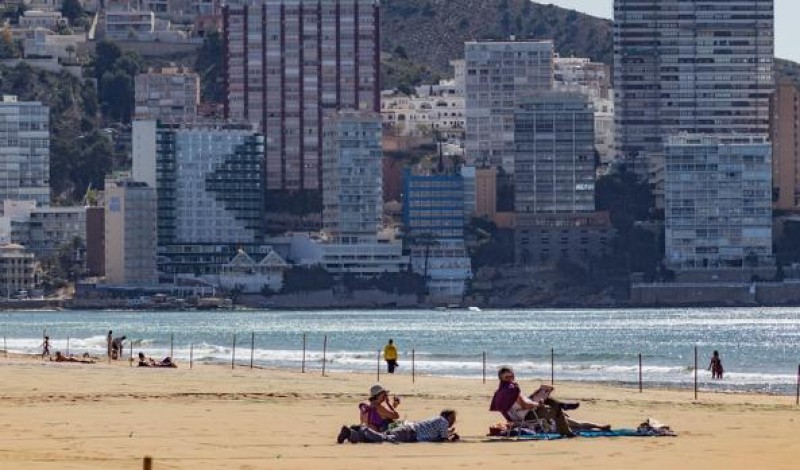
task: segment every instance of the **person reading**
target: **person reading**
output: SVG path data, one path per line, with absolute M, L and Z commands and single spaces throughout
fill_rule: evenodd
M 557 432 L 563 436 L 571 437 L 575 435 L 568 423 L 564 410 L 577 408 L 580 404 L 574 403 L 564 403 L 550 397 L 554 389 L 550 386 L 544 385 L 528 398 L 523 395 L 519 386 L 516 382 L 513 370 L 509 367 L 504 366 L 498 371 L 499 385 L 492 399 L 490 406 L 490 411 L 500 412 L 508 421 L 517 423 L 542 419 L 555 422 Z

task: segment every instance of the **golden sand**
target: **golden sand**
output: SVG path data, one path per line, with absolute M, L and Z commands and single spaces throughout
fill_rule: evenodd
M 437 444 L 369 445 L 335 444 L 340 425 L 357 422 L 357 406 L 375 380 L 374 375 L 333 373 L 323 378 L 318 370 L 305 373 L 205 365 L 189 370 L 182 363 L 179 369 L 130 368 L 126 364 L 59 364 L 26 358 L 0 359 L 0 469 L 141 469 L 143 455 L 153 456 L 153 469 L 377 469 L 590 468 L 609 468 L 800 469 L 800 407 L 794 406 L 794 397 L 730 394 L 701 394 L 696 402 L 691 391 L 636 390 L 583 384 L 557 384 L 556 397 L 580 400 L 582 405 L 572 416 L 631 429 L 650 416 L 668 424 L 680 434 L 675 438 L 583 438 L 542 442 L 486 442 L 488 427 L 501 417 L 487 411 L 495 381 L 418 377 L 415 384 L 407 374 L 381 375 L 383 385 L 402 397 L 401 417 L 412 420 L 429 418 L 445 407 L 456 408 L 462 442 Z M 533 391 L 540 382 L 533 380 L 520 380 L 524 391 Z

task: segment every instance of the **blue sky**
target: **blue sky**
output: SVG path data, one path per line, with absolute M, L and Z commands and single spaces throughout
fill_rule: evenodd
M 776 32 L 776 56 L 800 62 L 800 30 L 797 26 L 795 19 L 800 17 L 800 0 L 775 0 Z M 613 0 L 536 0 L 537 3 L 547 4 L 551 3 L 560 6 L 573 9 L 594 15 L 609 18 L 613 18 Z

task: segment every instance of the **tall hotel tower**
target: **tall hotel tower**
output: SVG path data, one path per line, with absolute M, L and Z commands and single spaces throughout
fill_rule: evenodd
M 648 160 L 654 154 L 663 154 L 666 137 L 682 133 L 718 135 L 769 135 L 769 102 L 773 87 L 774 12 L 772 0 L 614 0 L 615 99 L 616 103 L 617 154 L 627 160 L 640 175 L 647 171 Z
M 224 77 L 226 89 L 225 115 L 228 119 L 259 124 L 265 138 L 266 190 L 305 190 L 320 191 L 322 187 L 322 171 L 323 123 L 329 112 L 346 109 L 380 112 L 379 0 L 231 0 L 223 9 L 224 35 Z

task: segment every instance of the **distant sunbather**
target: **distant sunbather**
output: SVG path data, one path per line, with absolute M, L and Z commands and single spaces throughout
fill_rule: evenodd
M 166 357 L 160 361 L 155 361 L 154 359 L 147 357 L 140 351 L 138 355 L 139 359 L 138 367 L 156 367 L 177 368 L 177 365 L 172 361 L 170 357 Z
M 56 351 L 55 359 L 50 361 L 59 362 L 64 362 L 79 363 L 92 364 L 96 362 L 90 359 L 79 359 L 72 356 L 68 357 L 64 355 L 59 351 Z M 88 356 L 83 356 L 86 357 Z

